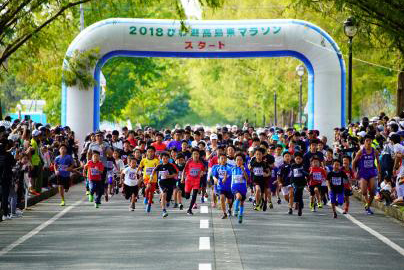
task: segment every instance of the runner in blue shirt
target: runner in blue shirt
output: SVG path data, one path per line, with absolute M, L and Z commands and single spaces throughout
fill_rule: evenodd
M 236 197 L 235 204 L 234 216 L 238 216 L 238 223 L 242 223 L 244 208 L 244 202 L 246 198 L 247 188 L 247 181 L 249 176 L 248 171 L 244 163 L 244 158 L 243 154 L 239 153 L 236 156 L 236 166 L 232 168 L 231 177 L 232 177 L 231 186 L 231 190 L 234 196 Z
M 212 174 L 215 184 L 215 193 L 220 195 L 221 206 L 223 213 L 222 219 L 227 219 L 228 215 L 231 216 L 231 210 L 233 202 L 233 195 L 231 191 L 231 175 L 233 166 L 227 164 L 227 159 L 226 154 L 223 153 L 219 155 L 219 164 L 213 166 L 212 170 Z M 228 214 L 227 216 L 226 209 L 226 199 L 228 206 Z
M 65 144 L 61 144 L 59 150 L 60 155 L 55 158 L 54 167 L 54 169 L 56 176 L 58 188 L 61 197 L 61 201 L 60 206 L 65 206 L 65 204 L 64 193 L 68 191 L 70 184 L 70 172 L 73 168 L 74 164 L 73 158 L 69 155 L 67 155 L 67 147 Z

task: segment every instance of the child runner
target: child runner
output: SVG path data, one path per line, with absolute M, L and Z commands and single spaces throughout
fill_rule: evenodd
M 59 148 L 59 151 L 60 155 L 55 158 L 54 167 L 54 169 L 57 179 L 58 190 L 61 197 L 61 201 L 60 206 L 65 206 L 65 202 L 64 193 L 68 191 L 69 190 L 70 182 L 70 172 L 73 168 L 73 162 L 74 164 L 73 158 L 69 155 L 67 155 L 67 147 L 65 144 L 61 144 Z
M 146 211 L 149 214 L 151 210 L 151 206 L 153 202 L 153 198 L 156 187 L 157 177 L 153 177 L 152 175 L 153 171 L 157 166 L 160 162 L 159 161 L 155 156 L 155 149 L 153 146 L 149 146 L 146 151 L 146 158 L 142 159 L 138 168 L 138 172 L 142 170 L 143 168 L 143 180 L 146 186 L 145 192 L 144 203 L 146 206 L 147 204 Z
M 176 164 L 178 170 L 177 183 L 177 189 L 176 187 L 177 192 L 176 194 L 174 208 L 177 208 L 179 205 L 179 209 L 182 210 L 183 210 L 182 198 L 185 193 L 185 187 L 183 182 L 182 184 L 183 169 L 184 171 L 185 165 L 185 158 L 182 154 L 178 154 L 176 158 L 176 161 L 175 166 Z
M 189 208 L 187 212 L 188 215 L 193 215 L 192 208 L 196 201 L 197 196 L 200 186 L 200 180 L 205 170 L 205 165 L 200 159 L 200 149 L 192 149 L 192 159 L 188 160 L 183 171 L 182 182 L 183 184 L 185 181 L 185 195 L 186 199 L 189 199 L 192 191 L 192 197 L 191 202 Z
M 267 164 L 264 160 L 263 162 L 263 156 L 265 155 L 265 151 L 263 148 L 259 148 L 255 150 L 254 156 L 251 161 L 249 165 L 249 169 L 251 173 L 253 182 L 255 187 L 255 195 L 256 205 L 254 209 L 254 210 L 259 211 L 261 210 L 261 205 L 263 205 L 262 198 L 262 192 L 264 192 L 266 188 L 266 183 L 264 177 L 268 177 L 269 175 L 269 169 Z
M 366 134 L 364 138 L 365 139 L 363 149 L 359 150 L 353 162 L 353 169 L 358 168 L 358 172 L 360 183 L 361 191 L 366 201 L 365 205 L 365 209 L 368 215 L 372 215 L 373 213 L 370 207 L 374 197 L 375 193 L 375 189 L 377 186 L 376 178 L 378 177 L 380 170 L 379 155 L 377 151 L 372 148 L 372 136 Z
M 213 166 L 212 171 L 212 175 L 214 179 L 215 187 L 215 193 L 220 195 L 221 206 L 223 213 L 222 219 L 226 219 L 228 216 L 231 216 L 231 211 L 233 200 L 233 195 L 231 191 L 231 178 L 232 166 L 227 163 L 227 156 L 223 153 L 219 155 L 219 164 Z M 228 205 L 228 214 L 226 212 L 226 200 Z
M 134 211 L 135 207 L 135 202 L 137 201 L 137 197 L 139 189 L 139 187 L 142 181 L 140 177 L 140 180 L 137 173 L 136 165 L 137 165 L 136 161 L 133 156 L 129 156 L 128 159 L 128 167 L 124 169 L 120 175 L 121 183 L 124 187 L 125 198 L 126 200 L 130 199 L 130 203 L 129 208 L 130 211 Z
M 124 162 L 120 159 L 120 150 L 116 149 L 115 149 L 113 153 L 113 157 L 115 161 L 116 166 L 114 168 L 114 177 L 116 180 L 114 184 L 114 188 L 115 194 L 118 194 L 119 192 L 119 187 L 121 186 L 120 181 L 118 184 L 118 181 L 120 178 L 121 173 L 125 168 Z M 135 161 L 136 163 L 136 160 Z
M 244 202 L 246 198 L 247 190 L 247 183 L 249 176 L 245 167 L 244 162 L 244 158 L 243 154 L 239 153 L 236 156 L 236 166 L 232 168 L 231 177 L 232 177 L 231 186 L 231 190 L 236 199 L 235 202 L 234 212 L 234 216 L 238 217 L 238 221 L 241 225 L 243 218 L 244 206 Z
M 333 162 L 333 170 L 327 174 L 327 182 L 330 193 L 330 198 L 333 212 L 334 218 L 337 218 L 336 207 L 336 205 L 342 205 L 344 201 L 344 182 L 347 181 L 347 177 L 345 173 L 344 172 L 340 170 L 341 166 L 341 161 L 337 159 L 336 158 Z
M 167 218 L 168 214 L 166 210 L 166 206 L 168 206 L 167 200 L 172 197 L 173 190 L 176 184 L 177 170 L 174 165 L 169 162 L 170 155 L 164 151 L 161 155 L 162 163 L 158 165 L 154 170 L 152 174 L 153 178 L 157 176 L 160 189 L 161 193 L 161 200 L 160 202 L 162 210 L 162 216 Z
M 95 206 L 98 209 L 101 203 L 101 198 L 104 192 L 104 184 L 102 180 L 102 175 L 104 171 L 104 166 L 100 159 L 100 153 L 96 150 L 92 150 L 92 160 L 88 161 L 84 167 L 83 174 L 84 177 L 88 176 L 89 182 L 90 192 L 89 197 L 89 201 L 92 202 L 94 201 L 94 193 L 96 193 Z M 85 174 L 88 170 L 88 175 Z
M 278 183 L 280 186 L 285 199 L 288 203 L 289 205 L 289 209 L 288 214 L 293 214 L 292 205 L 293 207 L 293 188 L 290 183 L 290 179 L 292 175 L 291 166 L 291 161 L 292 157 L 290 153 L 286 151 L 283 155 L 284 159 L 283 163 L 279 169 L 278 174 Z
M 320 167 L 320 160 L 317 156 L 313 156 L 311 160 L 311 164 L 309 178 L 310 203 L 310 208 L 313 213 L 315 210 L 315 198 L 317 199 L 317 203 L 319 208 L 323 207 L 321 198 L 320 194 L 321 188 L 323 181 L 326 181 L 327 175 L 326 170 L 325 172 L 324 168 Z
M 291 180 L 292 187 L 293 185 L 294 202 L 297 203 L 298 212 L 298 216 L 302 216 L 302 210 L 304 206 L 303 203 L 303 191 L 307 183 L 306 176 L 307 178 L 308 174 L 304 169 L 303 164 L 303 157 L 302 153 L 298 152 L 296 152 L 294 156 L 295 158 L 295 162 L 296 163 L 291 166 L 292 175 Z
M 347 176 L 347 181 L 344 182 L 344 208 L 343 214 L 347 214 L 349 210 L 350 201 L 349 197 L 353 195 L 352 190 L 352 184 L 351 182 L 354 177 L 354 173 L 350 166 L 351 161 L 351 157 L 349 156 L 343 156 L 342 161 L 342 170 Z

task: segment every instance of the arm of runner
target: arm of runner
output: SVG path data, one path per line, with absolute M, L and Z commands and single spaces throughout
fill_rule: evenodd
M 357 163 L 359 160 L 362 154 L 362 150 L 359 150 L 354 159 L 352 163 L 352 167 L 355 172 L 357 168 Z

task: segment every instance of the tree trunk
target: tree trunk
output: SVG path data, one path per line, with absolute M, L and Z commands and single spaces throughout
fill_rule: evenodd
M 404 112 L 404 70 L 398 74 L 398 78 L 397 97 L 397 101 L 396 114 L 399 115 L 403 110 Z

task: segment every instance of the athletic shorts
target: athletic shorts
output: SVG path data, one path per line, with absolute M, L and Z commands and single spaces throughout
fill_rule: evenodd
M 339 193 L 335 193 L 332 191 L 331 190 L 329 194 L 331 203 L 338 205 L 342 205 L 344 202 L 344 194 L 343 192 Z
M 70 177 L 65 177 L 58 175 L 56 178 L 56 184 L 59 186 L 63 186 L 63 188 L 67 191 L 69 190 L 70 184 Z
M 192 190 L 197 189 L 197 190 L 200 189 L 200 181 L 198 180 L 186 180 L 185 183 L 185 193 L 191 193 Z
M 267 188 L 270 189 L 271 192 L 274 193 L 276 192 L 277 188 L 278 184 L 277 186 L 277 183 L 275 183 L 276 179 L 272 178 L 270 178 L 267 182 Z
M 247 191 L 246 190 L 242 190 L 237 188 L 232 188 L 232 193 L 236 199 L 236 194 L 239 193 L 240 193 L 242 197 L 242 201 L 245 201 L 246 199 L 246 195 Z
M 165 180 L 161 180 L 159 181 L 159 185 L 161 192 L 167 193 L 172 192 L 175 186 L 175 182 L 171 179 L 167 179 Z
M 139 189 L 138 185 L 134 186 L 129 186 L 125 184 L 124 185 L 125 199 L 127 200 L 134 194 L 136 196 L 138 196 Z
M 229 190 L 217 190 L 216 194 L 222 195 L 226 196 L 224 197 L 228 199 L 233 199 L 233 193 Z
M 344 189 L 344 196 L 347 197 L 354 195 L 353 194 L 353 193 L 351 189 Z
M 200 182 L 200 188 L 206 188 L 207 186 L 207 177 L 205 176 L 206 177 L 201 177 Z
M 254 186 L 258 186 L 257 185 L 260 187 L 261 191 L 261 192 L 265 192 L 264 191 L 266 187 L 266 183 L 265 179 L 261 179 L 259 180 L 258 179 L 254 180 Z
M 321 184 L 316 184 L 318 185 L 311 185 L 309 186 L 310 196 L 314 196 L 315 194 L 315 188 L 317 188 L 320 193 L 321 189 Z
M 378 172 L 377 169 L 368 169 L 370 170 L 365 170 L 359 171 L 359 179 L 363 179 L 367 181 L 369 181 L 369 180 L 378 176 Z
M 290 185 L 286 186 L 282 186 L 281 190 L 283 195 L 286 196 L 284 195 L 289 195 L 289 190 L 292 186 L 293 185 Z

